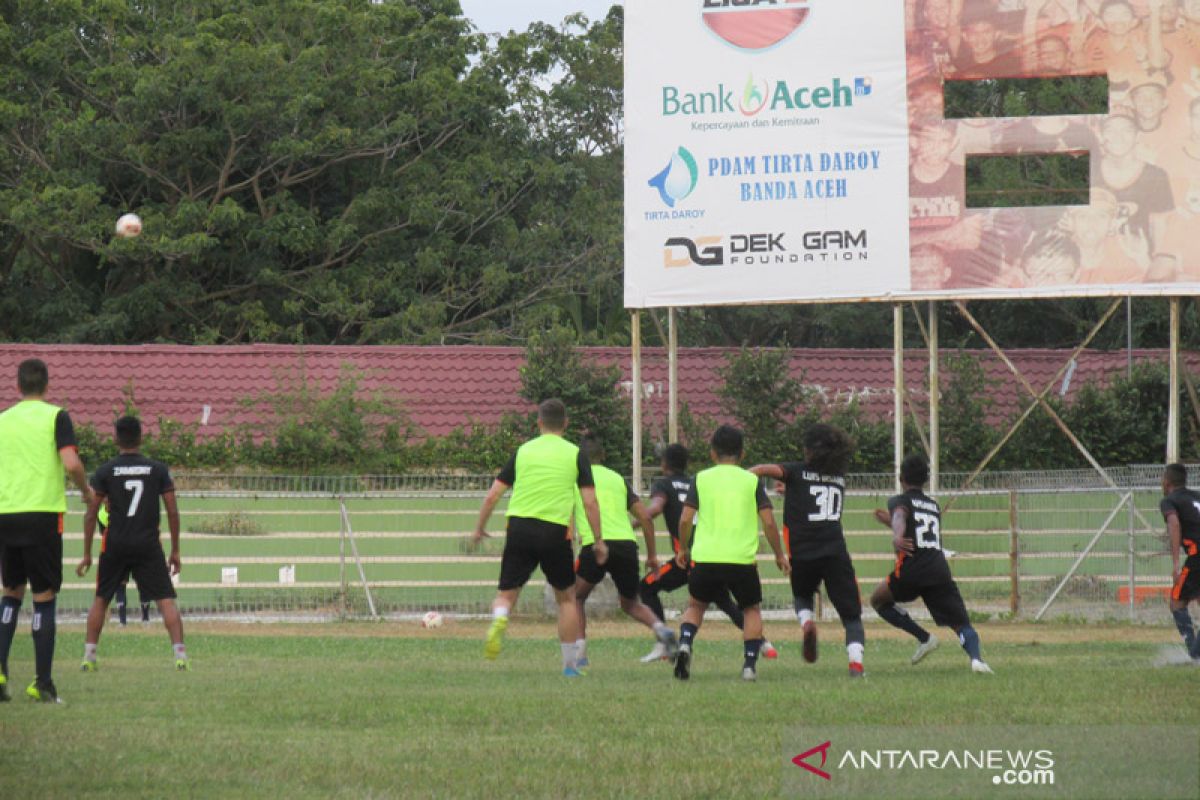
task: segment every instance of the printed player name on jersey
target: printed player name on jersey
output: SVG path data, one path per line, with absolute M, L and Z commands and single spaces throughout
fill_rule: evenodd
M 151 475 L 152 467 L 148 465 L 139 465 L 135 466 L 116 466 L 113 471 L 114 476 L 143 475 Z
M 927 511 L 940 512 L 940 508 L 936 502 L 923 500 L 915 498 L 911 501 L 914 508 Z
M 845 486 L 845 480 L 843 476 L 830 476 L 808 471 L 803 471 L 802 476 L 803 480 L 814 483 L 819 483 L 832 484 L 843 487 Z

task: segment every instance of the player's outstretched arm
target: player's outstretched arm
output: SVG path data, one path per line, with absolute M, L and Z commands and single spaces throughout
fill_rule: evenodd
M 487 537 L 486 527 L 495 507 L 508 489 L 509 485 L 497 479 L 493 483 L 483 501 L 476 527 L 472 536 L 472 541 L 475 545 L 483 538 Z
M 785 474 L 782 466 L 778 464 L 761 464 L 753 466 L 748 470 L 759 478 L 769 478 L 781 481 L 785 479 Z
M 180 533 L 181 529 L 180 518 L 175 492 L 171 490 L 162 494 L 163 503 L 166 509 L 171 543 L 171 549 L 168 559 L 168 565 L 173 576 L 179 574 L 181 569 L 180 544 Z
M 83 555 L 79 564 L 76 569 L 77 577 L 84 577 L 90 569 L 93 562 L 91 552 L 100 506 L 104 500 L 104 496 L 92 492 L 85 512 L 83 524 Z
M 1166 520 L 1168 535 L 1170 552 L 1172 561 L 1172 582 L 1177 581 L 1180 573 L 1180 552 L 1182 544 L 1182 533 L 1178 515 L 1174 513 L 1167 515 Z
M 648 511 L 639 499 L 631 506 L 630 510 L 641 527 L 646 545 L 647 563 L 648 569 L 653 570 L 657 569 L 659 565 L 657 555 L 654 523 Z
M 597 564 L 602 565 L 606 563 L 608 554 L 607 545 L 603 540 L 600 514 L 594 486 L 581 486 L 579 490 L 586 516 L 593 533 L 594 540 L 593 549 Z
M 774 511 L 770 508 L 759 509 L 759 516 L 765 536 L 774 555 L 777 566 L 785 576 L 790 575 L 791 569 L 788 555 L 783 550 L 780 537 L 774 516 Z
M 60 448 L 59 455 L 64 469 L 80 492 L 82 503 L 86 506 L 90 506 L 94 494 L 88 482 L 85 470 L 75 446 Z

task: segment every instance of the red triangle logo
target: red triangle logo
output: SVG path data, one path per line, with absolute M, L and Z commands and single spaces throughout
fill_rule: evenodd
M 828 751 L 831 745 L 831 740 L 810 749 L 807 751 L 796 756 L 792 760 L 793 764 L 814 774 L 828 781 L 831 780 L 831 774 L 823 770 L 827 760 Z M 807 763 L 807 759 L 820 752 L 820 768 Z

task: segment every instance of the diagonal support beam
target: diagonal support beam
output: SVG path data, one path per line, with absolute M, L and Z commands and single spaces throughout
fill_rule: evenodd
M 969 311 L 963 301 L 955 301 L 955 305 L 963 316 L 1009 369 L 1029 394 L 1035 398 L 1036 405 L 1040 405 L 1050 418 L 1101 477 L 1108 486 L 1119 492 L 1120 488 L 1107 472 L 1092 455 L 1069 427 L 1045 400 L 1046 390 L 1039 394 L 978 321 Z M 1153 529 L 1139 509 L 1134 507 L 1134 513 L 1146 529 Z M 1117 299 L 1101 321 L 1100 326 L 1110 317 L 1120 305 L 1122 301 Z M 1083 348 L 1077 348 L 1076 354 Z
M 1034 398 L 1000 440 L 993 447 L 970 475 L 961 488 L 965 489 L 970 488 L 978 477 L 1016 433 L 1038 406 L 1044 404 L 1046 395 L 1057 385 L 1071 364 L 1094 339 L 1121 306 L 1122 300 L 1116 299 L 1084 339 L 1075 349 L 1063 365 L 1040 393 L 1036 393 L 1026 384 Z M 961 313 L 1008 365 L 1016 373 L 1016 368 L 1004 355 L 995 343 L 978 322 L 967 310 L 964 303 L 955 303 Z

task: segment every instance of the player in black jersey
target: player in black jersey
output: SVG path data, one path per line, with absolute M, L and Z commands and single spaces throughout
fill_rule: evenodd
M 1195 634 L 1188 606 L 1193 601 L 1200 600 L 1200 493 L 1187 488 L 1187 470 L 1182 464 L 1174 463 L 1167 466 L 1162 477 L 1162 489 L 1164 497 L 1159 506 L 1167 525 L 1172 566 L 1173 584 L 1169 601 L 1170 610 L 1191 658 L 1200 661 L 1200 643 Z M 1186 554 L 1186 559 L 1180 568 L 1180 550 Z
M 679 553 L 678 524 L 684 503 L 692 487 L 693 479 L 688 473 L 689 452 L 683 444 L 673 443 L 664 448 L 661 464 L 662 475 L 653 481 L 650 489 L 651 499 L 647 509 L 651 519 L 662 516 L 669 532 L 673 553 Z M 640 583 L 639 592 L 642 603 L 650 608 L 660 621 L 665 621 L 665 614 L 659 594 L 663 591 L 669 593 L 688 585 L 689 569 L 679 566 L 673 557 L 660 566 L 657 560 L 647 560 L 648 573 Z M 743 613 L 727 591 L 715 604 L 740 631 L 744 625 Z M 641 659 L 642 663 L 651 663 L 669 658 L 666 646 L 659 641 L 648 654 Z M 769 659 L 777 658 L 779 652 L 770 641 L 764 639 L 760 654 Z
M 179 548 L 180 522 L 172 478 L 166 465 L 142 456 L 139 451 L 142 435 L 141 424 L 136 417 L 126 416 L 117 420 L 115 429 L 119 455 L 98 468 L 91 480 L 94 497 L 84 517 L 84 555 L 75 572 L 82 578 L 92 565 L 91 551 L 100 505 L 108 500 L 109 524 L 102 541 L 97 580 L 96 596 L 88 616 L 84 658 L 81 667 L 85 672 L 95 672 L 97 644 L 107 615 L 108 607 L 119 585 L 132 573 L 142 599 L 155 601 L 172 642 L 176 669 L 184 672 L 190 668 L 183 639 L 183 629 L 171 576 L 179 573 L 181 564 Z M 160 501 L 166 508 L 171 541 L 171 554 L 165 557 L 160 540 Z
M 937 638 L 925 630 L 896 604 L 922 599 L 936 624 L 952 628 L 958 635 L 960 643 L 969 656 L 973 672 L 991 674 L 992 670 L 981 658 L 979 636 L 970 624 L 968 613 L 958 588 L 951 575 L 943 550 L 941 536 L 941 513 L 939 504 L 922 491 L 929 477 L 929 466 L 924 457 L 914 454 L 906 457 L 901 464 L 901 483 L 905 493 L 889 498 L 887 512 L 881 509 L 874 512 L 878 521 L 892 530 L 896 561 L 895 569 L 872 594 L 871 604 L 882 619 L 915 637 L 920 643 L 910 662 L 917 664 L 938 646 Z
M 854 449 L 854 442 L 846 433 L 833 426 L 821 423 L 810 426 L 804 437 L 804 462 L 757 465 L 750 470 L 753 474 L 783 482 L 785 489 L 783 538 L 793 567 L 790 577 L 795 612 L 803 630 L 803 657 L 810 663 L 817 660 L 817 632 L 814 615 L 814 597 L 822 582 L 843 624 L 851 677 L 862 677 L 865 634 L 861 618 L 862 608 L 858 582 L 847 547 L 841 523 L 845 485 L 845 473 Z

